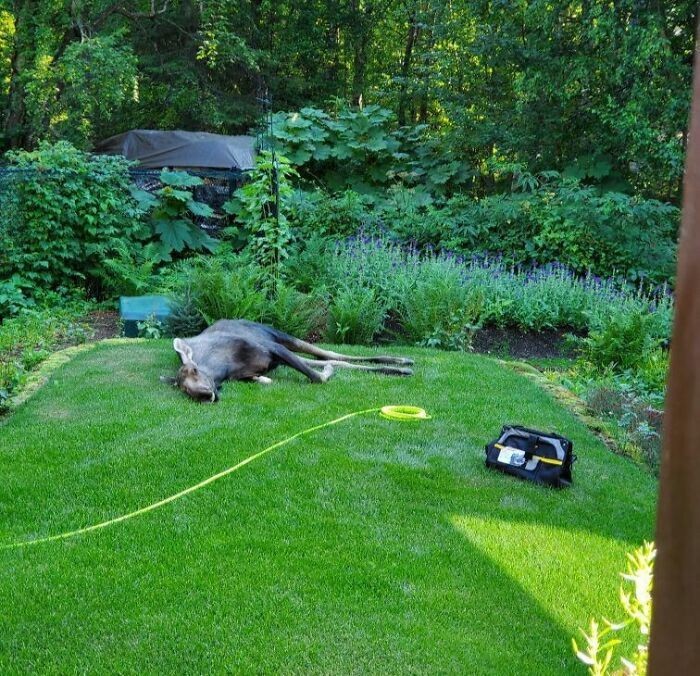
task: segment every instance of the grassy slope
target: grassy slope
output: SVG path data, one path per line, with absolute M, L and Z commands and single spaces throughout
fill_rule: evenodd
M 482 357 L 403 349 L 417 359 L 417 376 L 410 380 L 341 371 L 327 386 L 306 385 L 293 371 L 280 370 L 272 387 L 231 383 L 217 406 L 195 405 L 156 378 L 175 369 L 175 357 L 165 341 L 138 345 L 100 346 L 57 371 L 50 383 L 0 427 L 0 543 L 51 534 L 99 521 L 157 500 L 210 475 L 285 436 L 347 412 L 376 405 L 406 403 L 427 407 L 435 419 L 418 425 L 389 422 L 374 416 L 354 419 L 283 447 L 206 489 L 138 519 L 68 541 L 0 552 L 0 671 L 109 671 L 151 673 L 219 670 L 325 672 L 447 672 L 544 675 L 576 670 L 569 638 L 592 615 L 617 616 L 616 590 L 626 551 L 652 535 L 655 483 L 627 460 L 613 455 L 532 383 Z M 482 447 L 506 422 L 517 422 L 569 434 L 579 457 L 572 491 L 544 490 L 485 470 Z

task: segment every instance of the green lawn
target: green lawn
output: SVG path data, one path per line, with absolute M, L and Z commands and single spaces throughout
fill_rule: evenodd
M 223 469 L 285 436 L 351 411 L 386 404 L 415 404 L 434 415 L 428 423 L 394 423 L 373 415 L 356 418 L 290 443 L 202 490 L 144 516 L 74 539 L 0 551 L 0 673 L 35 671 L 45 673 L 104 672 L 119 673 L 234 672 L 563 674 L 584 672 L 571 654 L 570 637 L 593 615 L 617 616 L 617 590 L 627 551 L 652 536 L 656 482 L 628 460 L 611 454 L 575 419 L 534 384 L 486 358 L 416 349 L 397 351 L 416 358 L 416 377 L 403 379 L 343 371 L 323 387 L 310 385 L 289 369 L 277 371 L 274 385 L 228 384 L 218 405 L 197 405 L 158 380 L 159 374 L 175 372 L 176 356 L 166 341 L 125 345 L 101 345 L 77 356 L 0 428 L 0 543 L 54 534 L 107 519 L 168 496 Z M 557 431 L 573 438 L 578 459 L 571 491 L 546 490 L 485 470 L 482 447 L 508 421 Z

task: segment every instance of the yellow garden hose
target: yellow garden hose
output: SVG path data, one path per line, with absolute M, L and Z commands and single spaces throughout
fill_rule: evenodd
M 173 502 L 206 486 L 236 471 L 255 460 L 272 451 L 298 438 L 331 426 L 351 418 L 366 414 L 379 412 L 382 417 L 396 421 L 413 421 L 430 419 L 429 415 L 421 408 L 409 406 L 384 406 L 386 407 L 366 409 L 347 414 L 322 424 L 298 432 L 248 457 L 236 464 L 198 483 L 156 502 L 123 515 L 89 526 L 55 535 L 0 546 L 0 549 L 8 549 L 66 539 L 94 531 L 137 517 Z
M 380 409 L 380 415 L 387 419 L 399 421 L 417 421 L 431 419 L 424 409 L 413 406 L 385 406 Z

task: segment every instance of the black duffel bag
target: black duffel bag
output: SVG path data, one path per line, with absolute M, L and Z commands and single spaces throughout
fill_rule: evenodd
M 538 431 L 519 426 L 505 425 L 497 439 L 486 446 L 486 466 L 523 479 L 560 488 L 570 486 L 572 482 L 572 466 L 576 458 L 573 454 L 573 445 L 571 441 L 557 434 Z

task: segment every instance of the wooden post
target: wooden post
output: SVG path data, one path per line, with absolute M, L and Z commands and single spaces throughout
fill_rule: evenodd
M 676 292 L 676 312 L 673 333 L 665 420 L 660 492 L 657 516 L 656 546 L 658 551 L 655 569 L 649 662 L 649 675 L 656 676 L 700 674 L 700 79 L 698 50 L 696 46 L 689 142 L 684 181 L 683 207 Z

